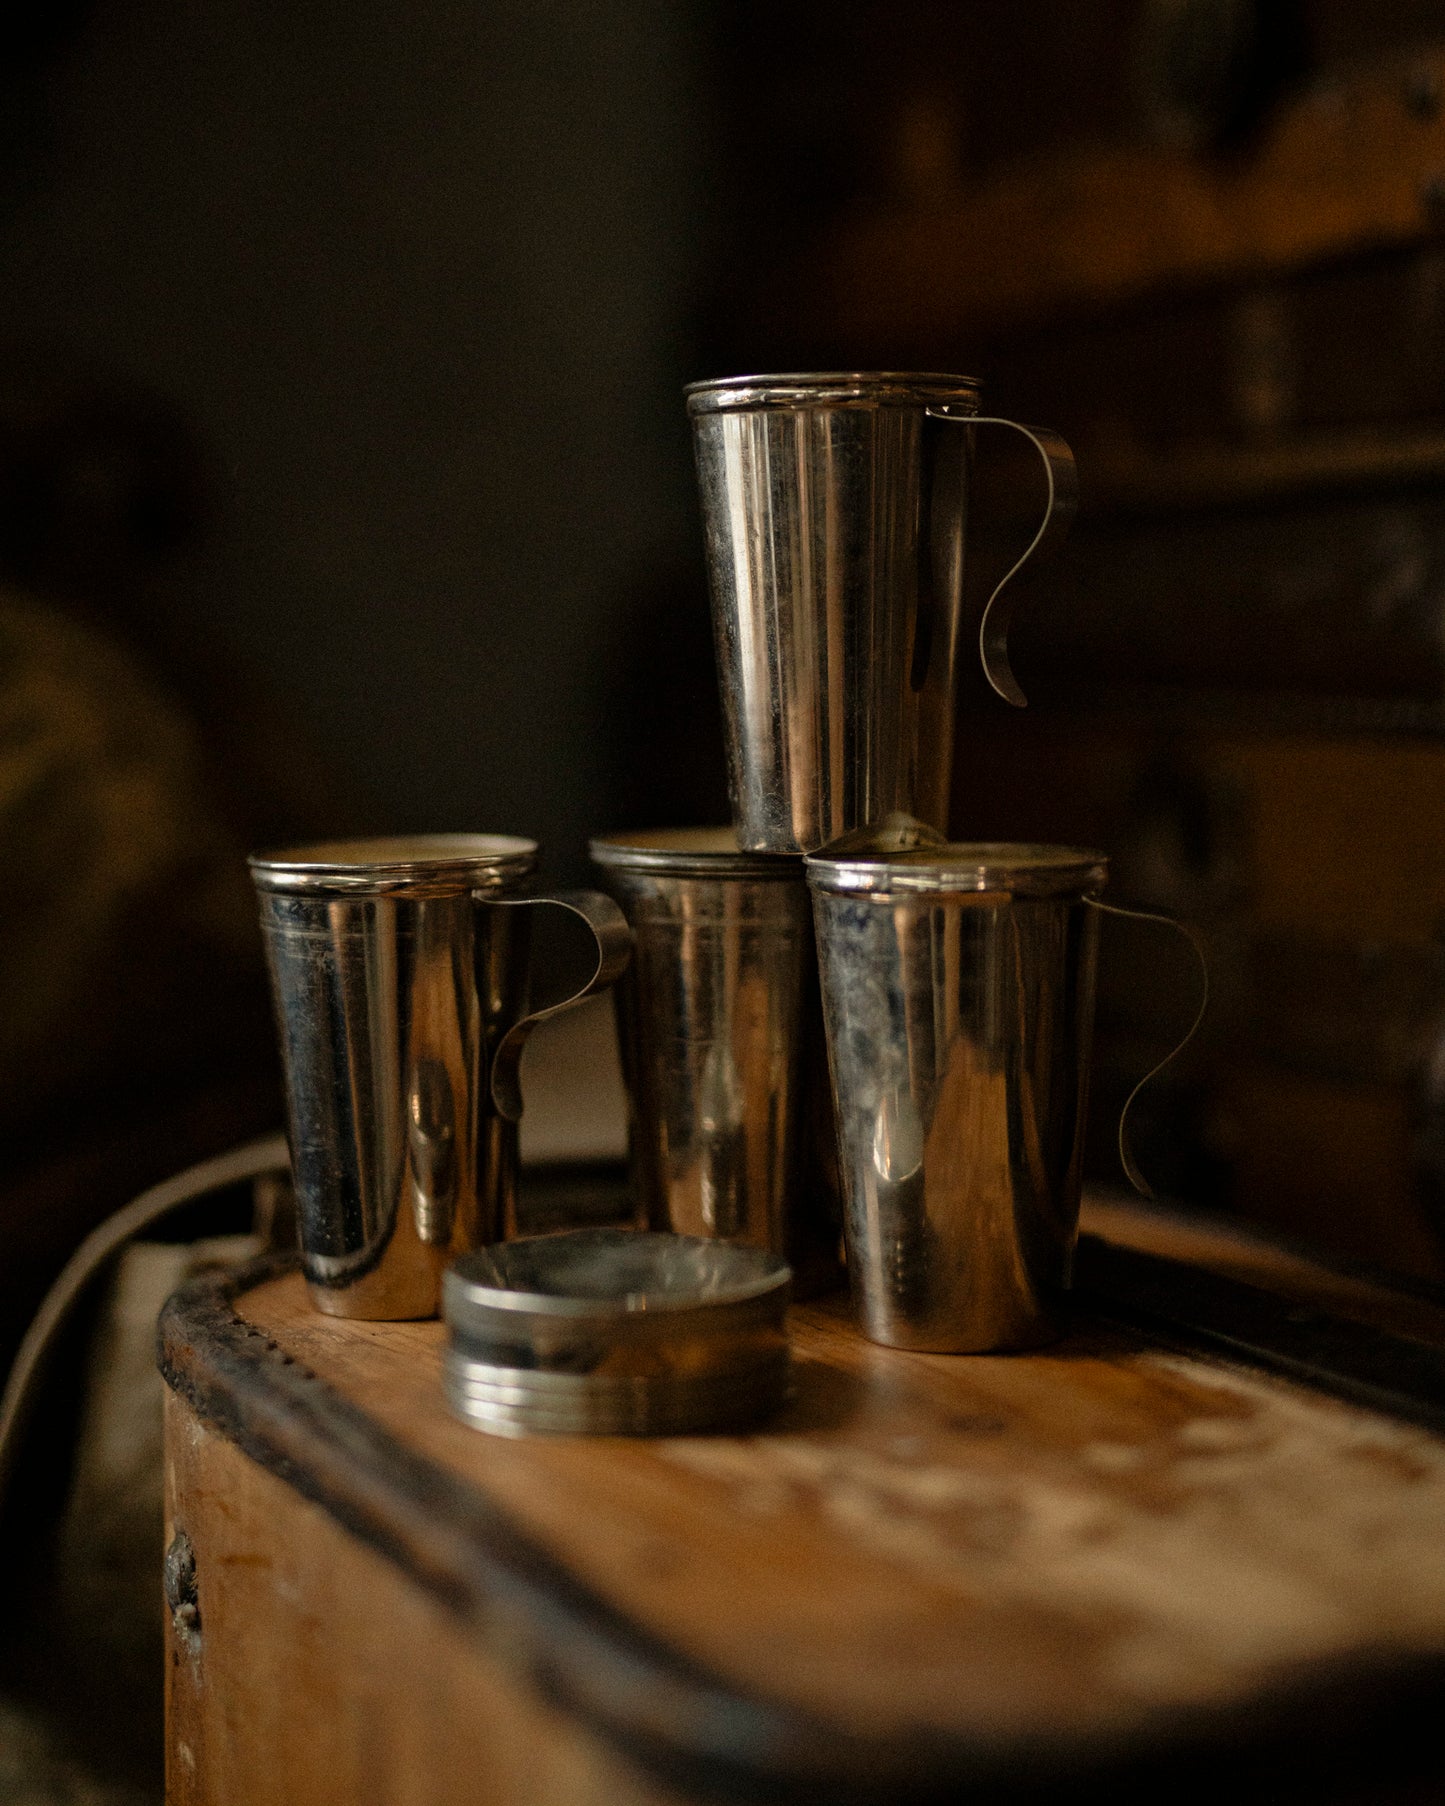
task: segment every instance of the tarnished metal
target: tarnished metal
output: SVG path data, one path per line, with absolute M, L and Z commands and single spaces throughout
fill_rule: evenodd
M 598 937 L 598 968 L 569 1003 L 610 982 L 625 961 L 629 932 L 615 904 L 597 893 L 521 894 L 536 864 L 536 843 L 510 836 L 458 835 L 335 843 L 252 857 L 285 1070 L 288 1125 L 303 1264 L 315 1303 L 331 1315 L 408 1319 L 436 1313 L 442 1269 L 454 1254 L 502 1238 L 514 1228 L 517 1157 L 515 1066 L 527 1028 L 529 905 L 553 904 L 583 916 Z
M 634 931 L 634 961 L 614 995 L 628 1099 L 632 1177 L 648 1223 L 656 1229 L 747 1243 L 789 1256 L 807 1291 L 839 1277 L 837 1206 L 825 1178 L 834 1133 L 827 1098 L 811 907 L 801 857 L 740 852 L 732 829 L 654 830 L 592 840 L 592 857 Z
M 1107 861 L 1092 851 L 1042 846 L 945 844 L 870 850 L 861 837 L 806 861 L 814 900 L 828 1046 L 838 1115 L 849 1276 L 860 1321 L 870 1339 L 897 1347 L 958 1352 L 1028 1347 L 1050 1339 L 1068 1278 L 1076 1230 L 1099 918 L 1088 904 L 1104 887 Z
M 1024 433 L 1044 461 L 1048 496 L 1042 524 L 1024 559 L 1073 512 L 1073 456 L 1055 434 L 980 415 L 978 385 L 970 377 L 895 373 L 825 373 L 719 380 L 689 387 L 727 737 L 733 814 L 742 847 L 779 852 L 809 851 L 897 810 L 946 828 L 974 426 L 999 424 Z M 982 665 L 998 693 L 1016 704 L 1024 700 L 1009 666 L 1001 583 L 977 627 Z

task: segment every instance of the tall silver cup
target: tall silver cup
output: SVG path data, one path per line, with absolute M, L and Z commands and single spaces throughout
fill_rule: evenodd
M 593 892 L 525 894 L 537 857 L 536 842 L 509 836 L 457 835 L 331 843 L 252 857 L 283 1057 L 288 1124 L 303 1265 L 315 1304 L 331 1315 L 413 1319 L 437 1312 L 442 1271 L 456 1253 L 505 1238 L 515 1229 L 519 1063 L 525 1037 L 536 1022 L 612 981 L 626 963 L 629 934 L 615 903 Z M 580 915 L 597 937 L 596 970 L 575 995 L 529 1014 L 529 911 L 548 903 Z
M 1093 900 L 1104 887 L 1107 865 L 1101 854 L 1058 846 L 941 844 L 884 852 L 827 849 L 806 862 L 814 901 L 829 1055 L 838 1113 L 848 1267 L 856 1311 L 869 1338 L 895 1347 L 964 1353 L 1027 1347 L 1052 1338 L 1076 1239 L 1098 932 Z
M 731 828 L 649 831 L 592 840 L 591 855 L 627 917 L 635 940 L 632 964 L 614 994 L 629 1109 L 629 1141 L 633 1182 L 650 1228 L 755 1245 L 786 1257 L 804 1294 L 838 1279 L 839 1224 L 829 1177 L 834 1136 L 826 1079 L 811 910 L 801 857 L 740 852 Z
M 999 695 L 1020 706 L 1025 701 L 1008 663 L 1006 583 L 1071 516 L 1075 492 L 1073 455 L 1052 432 L 980 415 L 978 384 L 967 376 L 826 373 L 726 379 L 691 385 L 687 392 L 699 478 L 726 730 L 733 815 L 743 848 L 804 853 L 898 811 L 946 830 L 951 771 L 956 670 L 963 631 L 963 576 L 974 427 L 1000 424 L 1025 435 L 1042 460 L 1048 495 L 1041 526 L 983 610 L 976 633 L 984 670 Z

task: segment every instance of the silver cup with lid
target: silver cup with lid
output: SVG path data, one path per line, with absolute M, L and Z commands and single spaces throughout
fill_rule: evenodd
M 856 835 L 809 858 L 829 1056 L 838 1118 L 848 1269 L 855 1307 L 866 1335 L 882 1344 L 920 1350 L 977 1352 L 1035 1346 L 1055 1335 L 1076 1238 L 1098 938 L 1096 899 L 1106 883 L 1107 861 L 1097 852 L 1057 846 L 920 842 L 921 836 Z
M 535 841 L 508 836 L 465 834 L 335 842 L 251 857 L 283 1057 L 288 1131 L 297 1201 L 302 1262 L 314 1303 L 329 1314 L 369 1318 L 415 1318 L 436 1314 L 442 1269 L 455 1254 L 500 1238 L 514 1229 L 522 1043 L 536 1022 L 612 981 L 626 963 L 630 936 L 616 904 L 595 892 L 529 893 L 538 851 Z M 583 918 L 596 939 L 596 968 L 582 989 L 541 1009 L 529 1009 L 529 917 L 532 906 L 557 906 Z
M 734 818 L 743 848 L 805 853 L 894 811 L 906 811 L 941 828 L 946 824 L 951 772 L 956 679 L 962 645 L 972 633 L 989 683 L 1010 703 L 1025 701 L 1008 662 L 1009 580 L 1072 516 L 1076 484 L 1072 454 L 1056 433 L 982 414 L 977 380 L 949 374 L 847 371 L 727 378 L 692 384 L 687 391 L 702 505 Z M 1042 462 L 1045 504 L 1039 529 L 973 623 L 964 623 L 964 582 L 970 479 L 976 429 L 1000 425 L 1022 434 Z

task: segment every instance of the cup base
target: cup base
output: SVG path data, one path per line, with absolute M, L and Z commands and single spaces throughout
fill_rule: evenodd
M 910 1352 L 958 1355 L 976 1355 L 1026 1353 L 1051 1346 L 1063 1338 L 1068 1328 L 1067 1321 L 1061 1312 L 1039 1317 L 1027 1323 L 1013 1322 L 989 1329 L 967 1328 L 952 1332 L 944 1328 L 930 1329 L 891 1328 L 868 1324 L 855 1308 L 855 1321 L 866 1339 L 878 1345 Z
M 440 1315 L 440 1277 L 439 1273 L 429 1301 L 419 1298 L 393 1302 L 367 1297 L 365 1288 L 339 1288 L 308 1282 L 308 1294 L 313 1307 L 324 1314 L 339 1318 L 369 1321 L 424 1321 Z

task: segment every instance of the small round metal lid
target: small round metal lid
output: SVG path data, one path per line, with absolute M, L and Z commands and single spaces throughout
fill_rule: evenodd
M 727 411 L 808 406 L 852 406 L 955 407 L 966 413 L 978 411 L 980 388 L 978 379 L 962 375 L 924 372 L 839 372 L 835 371 L 752 375 L 713 379 L 688 385 L 685 390 L 689 416 Z
M 589 1376 L 533 1375 L 523 1370 L 499 1370 L 470 1359 L 453 1344 L 443 1359 L 443 1392 L 455 1413 L 478 1429 L 508 1436 L 540 1434 L 658 1436 L 745 1429 L 783 1404 L 789 1386 L 786 1346 L 780 1346 L 773 1358 L 749 1369 L 691 1378 L 676 1373 L 665 1377 L 631 1374 L 604 1388 Z M 539 1385 L 539 1378 L 559 1382 L 551 1390 Z
M 601 866 L 632 871 L 646 871 L 668 876 L 732 877 L 800 882 L 803 876 L 802 855 L 741 850 L 733 827 L 646 830 L 593 838 L 588 845 L 592 859 Z
M 443 1311 L 452 1335 L 443 1360 L 443 1388 L 453 1409 L 476 1427 L 502 1433 L 680 1434 L 746 1423 L 781 1404 L 789 1376 L 785 1318 L 791 1272 L 783 1260 L 760 1249 L 659 1232 L 595 1229 L 536 1237 L 484 1249 L 460 1258 L 443 1277 Z
M 326 895 L 442 895 L 495 886 L 527 876 L 535 869 L 539 849 L 535 841 L 510 835 L 452 834 L 370 838 L 327 842 L 251 855 L 248 861 L 257 887 L 265 891 Z
M 1046 844 L 945 842 L 888 849 L 849 837 L 805 858 L 808 880 L 816 889 L 844 894 L 995 893 L 1030 896 L 1085 895 L 1101 891 L 1107 879 L 1107 856 L 1094 850 Z
M 682 1319 L 765 1298 L 785 1303 L 792 1271 L 781 1257 L 752 1247 L 669 1233 L 618 1229 L 585 1229 L 528 1238 L 481 1249 L 460 1257 L 444 1275 L 442 1311 L 453 1328 L 490 1334 L 498 1327 L 498 1312 L 514 1320 L 527 1316 L 601 1325 L 656 1320 L 660 1336 L 678 1330 Z

